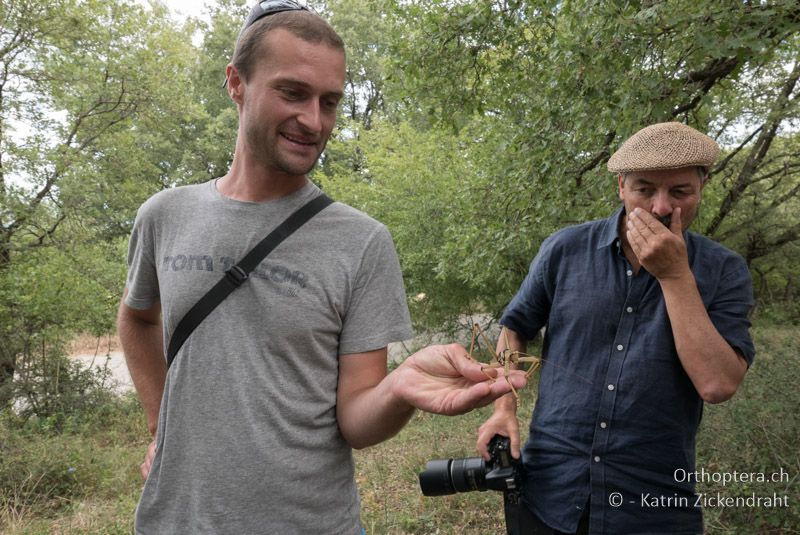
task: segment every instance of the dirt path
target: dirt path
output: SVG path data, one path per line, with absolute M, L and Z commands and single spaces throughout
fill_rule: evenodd
M 131 390 L 134 387 L 131 379 L 121 351 L 115 351 L 106 355 L 82 354 L 72 355 L 70 359 L 78 362 L 87 367 L 98 368 L 102 368 L 106 367 L 110 372 L 110 376 L 114 390 L 121 393 Z
M 87 352 L 72 352 L 70 359 L 74 361 L 79 362 L 86 367 L 97 368 L 108 368 L 113 384 L 114 390 L 121 393 L 131 390 L 133 386 L 122 352 L 118 351 L 105 352 L 101 354 L 88 353 Z M 410 348 L 416 348 L 413 341 L 409 341 L 404 343 L 390 344 L 389 353 L 391 360 L 401 361 L 409 354 Z
M 87 367 L 96 368 L 108 368 L 113 384 L 114 390 L 121 393 L 132 389 L 133 385 L 124 360 L 118 338 L 113 335 L 98 337 L 87 334 L 78 337 L 70 344 L 68 350 L 71 360 L 78 362 Z
M 117 336 L 96 337 L 89 335 L 84 335 L 79 337 L 70 344 L 69 350 L 70 358 L 87 367 L 100 368 L 106 367 L 110 372 L 113 383 L 114 390 L 121 393 L 133 389 L 133 384 L 127 369 Z M 389 344 L 388 352 L 390 362 L 400 362 L 413 352 L 429 344 L 449 343 L 453 341 L 451 337 L 435 334 L 424 334 L 407 341 Z M 488 321 L 487 317 L 477 316 L 475 319 L 484 323 Z M 458 341 L 468 346 L 469 339 Z M 469 325 L 470 321 L 465 321 L 465 325 Z

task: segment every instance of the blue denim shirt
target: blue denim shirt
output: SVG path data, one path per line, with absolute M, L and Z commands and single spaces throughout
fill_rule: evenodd
M 523 500 L 545 522 L 560 531 L 574 532 L 584 508 L 590 503 L 590 531 L 594 533 L 702 533 L 702 509 L 695 507 L 694 484 L 683 474 L 695 471 L 695 438 L 704 405 L 678 358 L 660 284 L 643 267 L 635 276 L 618 240 L 618 228 L 623 212 L 622 208 L 609 218 L 563 229 L 544 241 L 521 287 L 505 311 L 500 323 L 530 339 L 546 326 L 539 393 L 523 455 L 526 479 Z M 684 232 L 689 261 L 703 301 L 715 328 L 750 364 L 755 356 L 747 316 L 753 304 L 751 278 L 743 258 L 712 241 L 693 232 Z

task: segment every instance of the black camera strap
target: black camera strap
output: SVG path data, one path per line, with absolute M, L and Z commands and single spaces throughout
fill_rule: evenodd
M 169 368 L 182 345 L 199 324 L 231 293 L 246 281 L 254 268 L 278 245 L 324 208 L 331 204 L 333 200 L 323 193 L 305 204 L 294 212 L 252 249 L 245 256 L 241 261 L 225 272 L 225 276 L 202 297 L 198 301 L 186 314 L 177 325 L 171 337 L 167 353 L 167 368 Z

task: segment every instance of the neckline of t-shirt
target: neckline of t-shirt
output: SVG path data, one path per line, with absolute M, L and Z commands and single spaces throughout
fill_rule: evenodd
M 297 205 L 320 194 L 320 190 L 314 183 L 309 180 L 303 187 L 285 196 L 274 199 L 259 202 L 253 201 L 244 201 L 231 198 L 221 193 L 217 187 L 217 181 L 221 178 L 216 178 L 211 180 L 207 183 L 211 196 L 216 200 L 229 207 L 249 209 L 256 208 L 266 208 L 271 209 Z

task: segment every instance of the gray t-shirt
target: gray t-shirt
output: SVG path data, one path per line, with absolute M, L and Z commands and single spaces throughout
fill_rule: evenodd
M 273 251 L 252 273 L 250 279 L 218 306 L 188 338 L 169 371 L 162 400 L 157 433 L 158 449 L 136 513 L 137 534 L 191 533 L 196 534 L 357 534 L 361 526 L 351 451 L 339 431 L 335 414 L 339 356 L 382 348 L 390 342 L 410 338 L 411 330 L 399 264 L 389 232 L 383 225 L 347 205 L 335 203 L 323 210 Z M 149 199 L 139 210 L 130 242 L 127 306 L 140 310 L 161 302 L 165 342 L 187 310 L 239 259 L 297 208 L 320 193 L 313 183 L 286 197 L 265 203 L 239 202 L 219 194 L 213 182 L 163 191 Z

